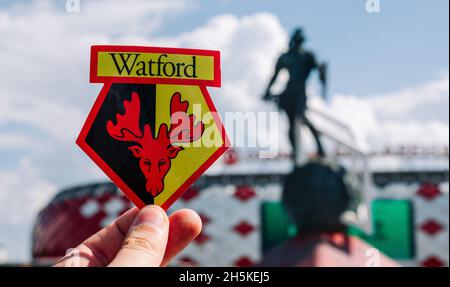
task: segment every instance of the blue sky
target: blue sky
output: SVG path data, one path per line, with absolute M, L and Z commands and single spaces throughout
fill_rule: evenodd
M 329 62 L 332 75 L 330 86 L 330 93 L 349 93 L 369 95 L 382 93 L 434 79 L 448 70 L 449 54 L 449 0 L 380 0 L 381 13 L 367 13 L 365 7 L 366 0 L 347 0 L 341 1 L 319 0 L 304 0 L 300 1 L 284 0 L 271 1 L 267 0 L 215 0 L 195 0 L 184 14 L 170 17 L 166 20 L 164 26 L 156 31 L 157 36 L 171 36 L 192 30 L 205 22 L 214 15 L 228 13 L 239 16 L 260 12 L 269 12 L 277 16 L 285 29 L 289 31 L 298 26 L 304 27 L 308 36 L 307 46 L 316 52 L 318 57 Z M 6 6 L 20 1 L 3 0 L 1 6 Z M 24 4 L 31 1 L 23 0 Z M 85 0 L 81 0 L 81 6 Z

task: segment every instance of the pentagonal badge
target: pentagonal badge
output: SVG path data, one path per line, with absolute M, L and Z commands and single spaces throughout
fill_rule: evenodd
M 157 204 L 166 209 L 229 148 L 229 142 L 219 116 L 205 86 L 220 86 L 220 53 L 215 51 L 184 49 L 126 46 L 91 46 L 91 62 L 90 81 L 94 83 L 105 83 L 78 137 L 77 143 L 83 150 L 126 195 L 140 208 L 149 204 Z

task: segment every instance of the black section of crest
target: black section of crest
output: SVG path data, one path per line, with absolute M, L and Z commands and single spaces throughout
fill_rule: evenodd
M 112 84 L 86 138 L 86 142 L 136 194 L 145 204 L 154 204 L 153 198 L 149 192 L 145 190 L 146 181 L 144 176 L 139 168 L 139 159 L 133 156 L 128 147 L 134 144 L 130 142 L 123 142 L 113 139 L 108 133 L 106 129 L 106 125 L 109 120 L 113 120 L 114 125 L 116 122 L 116 113 L 124 114 L 125 110 L 123 104 L 124 100 L 130 101 L 132 92 L 137 92 L 139 96 L 141 105 L 140 120 L 140 127 L 142 132 L 145 124 L 150 124 L 153 134 L 155 129 L 156 85 L 142 84 Z

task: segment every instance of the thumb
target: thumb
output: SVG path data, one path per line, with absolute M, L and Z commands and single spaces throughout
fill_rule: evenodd
M 131 266 L 156 267 L 161 264 L 165 251 L 168 239 L 169 221 L 167 216 L 164 210 L 158 206 L 154 205 L 150 205 L 145 207 L 138 213 L 131 226 L 123 242 L 121 247 L 116 256 L 108 266 Z

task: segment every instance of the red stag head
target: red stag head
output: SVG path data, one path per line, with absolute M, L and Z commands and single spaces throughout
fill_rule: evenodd
M 156 196 L 164 190 L 164 179 L 171 166 L 171 160 L 175 158 L 184 147 L 173 144 L 182 143 L 189 143 L 201 138 L 204 130 L 204 126 L 203 122 L 195 123 L 195 116 L 186 114 L 189 105 L 187 101 L 181 101 L 181 95 L 177 92 L 172 95 L 170 107 L 171 124 L 169 129 L 165 123 L 160 125 L 157 136 L 153 137 L 150 125 L 146 123 L 142 132 L 139 126 L 140 112 L 140 100 L 138 94 L 133 92 L 131 97 L 131 101 L 124 101 L 125 114 L 116 114 L 116 125 L 111 120 L 107 122 L 106 129 L 110 136 L 119 141 L 134 143 L 128 147 L 135 157 L 139 159 L 139 166 L 146 179 L 146 190 L 154 196 Z

